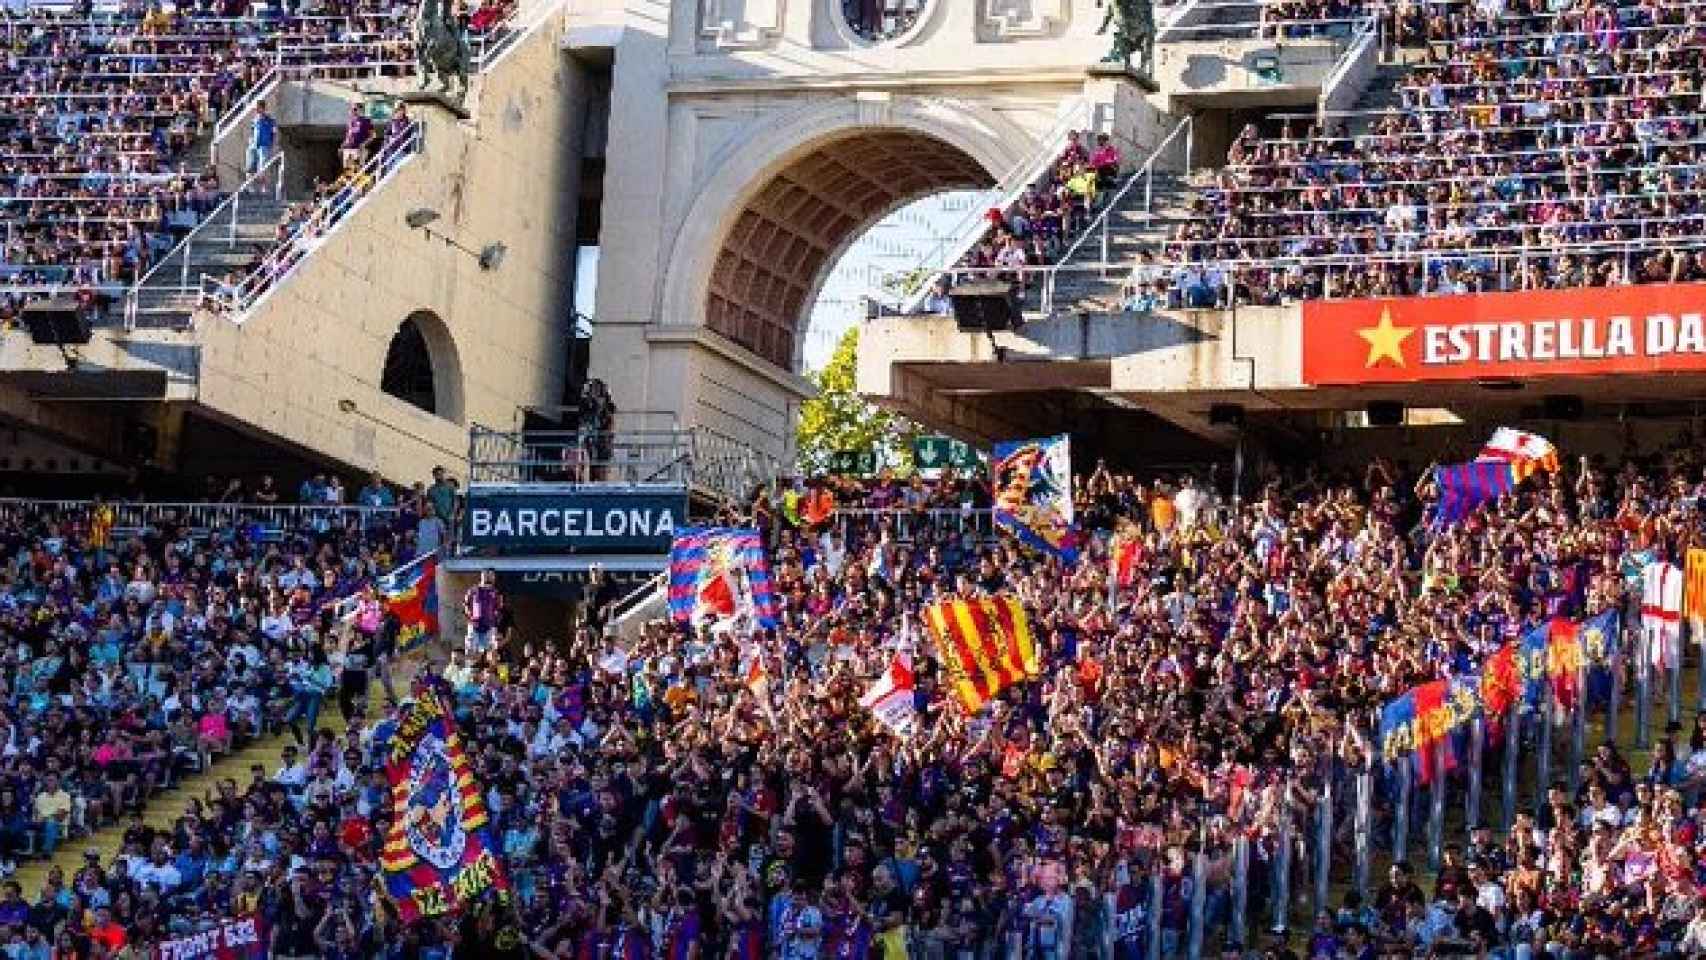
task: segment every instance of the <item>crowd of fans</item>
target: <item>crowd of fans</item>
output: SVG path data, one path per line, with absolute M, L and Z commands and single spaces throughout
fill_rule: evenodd
M 369 0 L 311 0 L 302 4 L 138 3 L 7 8 L 0 25 L 5 51 L 0 73 L 0 322 L 14 321 L 27 301 L 54 294 L 107 302 L 139 279 L 224 200 L 218 173 L 191 148 L 210 135 L 215 122 L 274 69 L 299 72 L 311 65 L 325 76 L 412 72 L 412 10 Z M 471 13 L 491 29 L 507 8 L 489 2 Z
M 1022 294 L 1030 282 L 1025 267 L 1053 263 L 1089 224 L 1121 175 L 1121 153 L 1107 134 L 1099 134 L 1092 146 L 1075 130 L 1068 132 L 1066 144 L 1061 153 L 1008 209 L 992 208 L 986 211 L 987 228 L 981 240 L 961 259 L 957 275 L 969 281 L 995 279 L 1010 283 Z M 952 311 L 948 298 L 949 280 L 940 278 L 927 306 L 928 312 L 945 313 Z
M 1362 897 L 1348 891 L 1294 919 L 1291 946 L 1265 931 L 1284 836 L 1300 901 L 1314 854 L 1308 828 L 1330 778 L 1339 813 L 1331 850 L 1338 885 L 1351 858 L 1348 775 L 1368 763 L 1373 709 L 1419 682 L 1470 669 L 1500 644 L 1552 614 L 1585 615 L 1638 596 L 1641 564 L 1700 543 L 1706 479 L 1696 448 L 1686 446 L 1622 464 L 1580 462 L 1543 474 L 1450 531 L 1433 531 L 1427 471 L 1379 459 L 1358 472 L 1271 473 L 1233 502 L 1216 474 L 1145 481 L 1098 468 L 1078 479 L 1079 559 L 1070 565 L 991 534 L 982 479 L 816 481 L 758 495 L 738 517 L 763 530 L 782 610 L 777 631 L 756 637 L 653 623 L 628 642 L 605 630 L 615 592 L 596 588 L 568 637 L 515 631 L 490 580 L 464 601 L 483 619 L 480 642 L 424 669 L 449 686 L 514 895 L 404 928 L 371 883 L 391 812 L 377 744 L 396 715 L 350 696 L 348 732 L 308 734 L 282 768 L 223 783 L 169 832 L 134 826 L 120 858 L 55 880 L 0 920 L 29 942 L 158 941 L 235 915 L 260 914 L 275 955 L 333 957 L 463 955 L 619 957 L 1143 957 L 1153 929 L 1170 957 L 1184 948 L 1199 849 L 1211 951 L 1227 938 L 1233 842 L 1249 840 L 1249 939 L 1269 956 L 1622 956 L 1706 949 L 1701 778 L 1706 731 L 1669 735 L 1650 770 L 1636 770 L 1610 745 L 1596 752 L 1573 795 L 1561 784 L 1505 838 L 1481 830 L 1447 848 L 1441 868 L 1425 882 L 1402 865 Z M 103 747 L 105 731 L 47 739 L 29 706 L 82 717 L 125 693 L 126 673 L 99 664 L 166 664 L 158 708 L 139 690 L 131 721 L 168 756 L 211 711 L 248 736 L 272 705 L 299 721 L 293 672 L 326 689 L 367 681 L 370 649 L 360 621 L 317 619 L 315 602 L 416 547 L 410 518 L 434 511 L 439 481 L 373 542 L 333 530 L 259 548 L 234 530 L 195 545 L 165 529 L 133 545 L 111 543 L 118 571 L 89 554 L 98 537 L 79 517 L 34 517 L 8 540 L 13 668 L 8 770 L 38 803 L 47 771 L 71 777 L 85 810 L 123 810 L 131 785 L 56 751 Z M 1042 672 L 969 717 L 945 691 L 919 608 L 936 597 L 999 592 L 1022 598 L 1040 649 Z M 899 737 L 879 726 L 857 699 L 897 654 L 908 654 L 917 679 L 915 730 Z M 1128 585 L 1109 598 L 1109 537 L 1135 537 Z M 1379 772 L 1374 842 L 1391 844 L 1396 781 Z M 149 643 L 157 602 L 176 639 Z M 156 765 L 123 766 L 141 792 Z M 1149 908 L 1156 874 L 1164 892 L 1159 914 Z M 64 687 L 23 688 L 41 672 Z
M 1706 8 L 1695 2 L 1490 1 L 1460 4 L 1398 4 L 1386 13 L 1388 36 L 1426 49 L 1426 58 L 1398 81 L 1397 104 L 1377 114 L 1330 118 L 1328 124 L 1286 123 L 1277 138 L 1263 137 L 1252 124 L 1235 139 L 1217 183 L 1192 198 L 1190 215 L 1163 247 L 1161 261 L 1140 263 L 1131 279 L 1135 295 L 1183 307 L 1275 302 L 1308 298 L 1385 296 L 1666 282 L 1706 278 L 1706 258 L 1697 239 L 1706 231 L 1706 212 L 1699 203 L 1702 50 Z

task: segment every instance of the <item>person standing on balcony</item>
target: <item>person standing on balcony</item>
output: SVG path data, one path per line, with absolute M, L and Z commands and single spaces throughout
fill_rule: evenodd
M 275 148 L 277 135 L 277 124 L 264 101 L 257 105 L 255 114 L 251 122 L 250 133 L 246 155 L 245 173 L 251 175 L 260 169 L 270 158 Z
M 375 127 L 360 103 L 351 105 L 341 149 L 342 160 L 345 171 L 359 169 L 365 161 L 368 149 L 375 136 Z

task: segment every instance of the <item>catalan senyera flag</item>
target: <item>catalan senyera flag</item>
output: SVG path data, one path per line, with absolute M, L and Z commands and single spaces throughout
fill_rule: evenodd
M 923 615 L 936 643 L 938 656 L 952 689 L 968 713 L 975 713 L 1007 687 L 1038 675 L 1040 670 L 1037 652 L 1025 612 L 1018 598 L 1007 596 L 941 600 L 927 607 Z
M 1478 461 L 1494 461 L 1508 463 L 1512 466 L 1515 479 L 1519 482 L 1539 470 L 1558 471 L 1559 465 L 1557 450 L 1551 442 L 1542 436 L 1508 427 L 1498 427 L 1477 457 Z
M 1706 644 L 1706 548 L 1691 548 L 1685 553 L 1684 615 L 1690 623 L 1694 642 Z
M 399 653 L 405 653 L 438 635 L 440 627 L 437 588 L 437 557 L 434 551 L 381 579 L 379 593 L 386 611 L 395 616 L 400 624 L 395 647 Z
M 385 888 L 404 923 L 456 912 L 489 890 L 508 890 L 508 882 L 497 848 L 491 843 L 482 793 L 442 692 L 424 683 L 416 692 L 416 699 L 398 721 L 385 746 L 393 817 L 380 858 Z

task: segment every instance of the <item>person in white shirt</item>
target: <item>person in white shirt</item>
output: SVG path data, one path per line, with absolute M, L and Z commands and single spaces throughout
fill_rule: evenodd
M 272 779 L 276 783 L 283 785 L 293 794 L 300 792 L 307 782 L 308 772 L 306 764 L 298 759 L 296 746 L 286 745 L 283 751 L 283 764 Z
M 132 868 L 132 874 L 143 887 L 153 886 L 162 894 L 169 894 L 181 884 L 181 874 L 168 856 L 168 850 L 162 845 L 156 845 L 150 858 L 145 862 Z
M 1197 488 L 1194 477 L 1188 475 L 1183 478 L 1181 489 L 1174 498 L 1180 531 L 1193 529 L 1196 525 L 1204 504 L 1203 492 Z

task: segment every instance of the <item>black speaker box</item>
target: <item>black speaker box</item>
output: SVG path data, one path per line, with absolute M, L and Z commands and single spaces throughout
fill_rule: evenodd
M 64 299 L 52 299 L 25 304 L 22 311 L 22 320 L 36 345 L 74 345 L 87 344 L 91 338 L 91 330 L 88 317 L 75 301 Z

